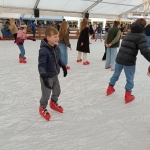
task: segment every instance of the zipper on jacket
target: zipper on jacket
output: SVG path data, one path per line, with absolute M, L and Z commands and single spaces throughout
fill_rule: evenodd
M 57 62 L 56 55 L 54 48 L 53 47 L 55 57 L 56 63 L 56 70 L 58 76 L 57 66 Z

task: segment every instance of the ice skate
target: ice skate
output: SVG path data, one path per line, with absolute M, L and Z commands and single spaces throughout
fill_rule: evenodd
M 56 103 L 54 101 L 50 100 L 50 108 L 61 113 L 63 113 L 63 108 Z

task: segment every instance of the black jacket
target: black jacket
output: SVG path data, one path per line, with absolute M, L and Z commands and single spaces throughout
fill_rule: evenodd
M 86 53 L 90 53 L 89 40 L 89 28 L 87 27 L 83 29 L 80 34 L 77 44 L 77 51 L 83 52 Z M 83 46 L 81 46 L 81 44 L 83 41 Z
M 148 45 L 146 37 L 144 33 L 143 34 L 144 28 L 141 24 L 134 22 L 131 26 L 131 32 L 126 35 L 123 40 L 121 44 L 121 46 L 117 55 L 116 60 L 117 63 L 120 64 L 127 66 L 131 66 L 136 64 L 136 57 L 138 53 L 138 51 L 139 49 L 141 53 L 150 63 L 150 48 L 149 50 Z
M 102 33 L 102 27 L 99 25 L 96 29 L 97 33 Z
M 42 40 L 41 43 L 39 53 L 38 64 L 38 68 L 40 76 L 46 76 L 50 78 L 54 77 L 60 73 L 60 67 L 61 67 L 65 66 L 61 60 L 60 59 L 60 51 L 58 46 L 56 46 L 52 47 L 48 44 L 46 39 Z
M 146 36 L 150 36 L 150 24 L 146 26 L 145 31 Z

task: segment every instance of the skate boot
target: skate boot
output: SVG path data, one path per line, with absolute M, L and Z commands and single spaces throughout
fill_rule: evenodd
M 126 91 L 125 94 L 125 99 L 124 97 L 125 101 L 126 104 L 134 100 L 135 98 L 133 95 L 132 96 L 130 91 Z
M 78 59 L 80 60 L 77 60 L 77 62 L 82 62 L 82 59 Z
M 70 66 L 66 66 L 66 69 L 69 70 L 70 68 Z
M 27 62 L 25 58 L 23 59 L 21 56 L 19 59 L 19 63 L 26 63 Z
M 113 86 L 111 85 L 109 85 L 106 92 L 106 96 L 110 95 L 115 92 L 115 90 Z
M 51 117 L 48 111 L 46 110 L 48 109 L 42 108 L 42 106 L 39 107 L 39 112 L 42 117 L 48 121 L 49 121 Z
M 19 60 L 21 58 L 20 54 L 19 56 Z M 26 59 L 26 57 L 23 58 Z
M 50 108 L 61 113 L 63 113 L 63 108 L 61 106 L 57 106 L 59 105 L 55 102 L 51 100 L 50 101 Z

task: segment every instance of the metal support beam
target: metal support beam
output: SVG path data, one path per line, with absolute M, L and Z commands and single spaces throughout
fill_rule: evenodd
M 87 12 L 93 8 L 98 4 L 101 2 L 102 2 L 102 0 L 98 0 L 90 6 L 85 10 L 84 9 L 83 14 Z
M 119 15 L 121 16 L 125 14 L 130 13 L 130 12 L 143 6 L 143 4 L 141 4 L 137 6 L 125 12 L 124 12 L 121 14 Z
M 40 1 L 41 0 L 37 0 L 35 4 L 34 9 L 37 8 Z

